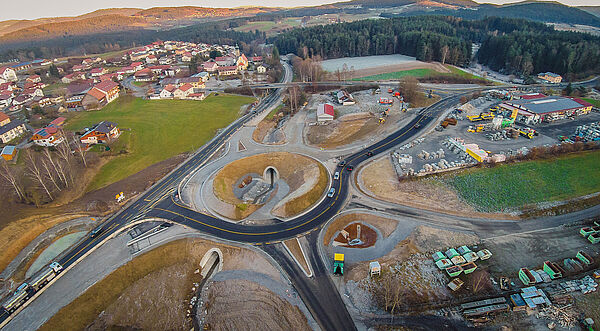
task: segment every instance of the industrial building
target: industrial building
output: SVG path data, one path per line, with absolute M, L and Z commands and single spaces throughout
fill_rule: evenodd
M 543 97 L 533 98 L 524 98 L 517 100 L 507 101 L 499 104 L 499 110 L 509 114 L 516 110 L 519 112 L 515 121 L 527 124 L 535 124 L 543 122 L 551 122 L 557 120 L 589 113 L 593 106 L 589 103 L 577 98 L 571 98 L 556 96 L 545 96 L 539 95 Z

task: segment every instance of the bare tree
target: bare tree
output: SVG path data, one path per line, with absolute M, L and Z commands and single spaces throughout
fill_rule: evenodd
M 81 141 L 74 136 L 72 136 L 73 144 L 74 144 L 76 153 L 80 156 L 84 165 L 84 167 L 87 167 L 87 148 L 81 142 Z
M 30 150 L 26 150 L 25 154 L 26 158 L 26 166 L 28 175 L 35 181 L 39 183 L 45 191 L 49 198 L 53 201 L 53 196 L 48 187 L 46 183 L 45 177 L 40 167 L 36 158 Z
M 441 53 L 442 57 L 441 58 L 441 63 L 444 64 L 447 56 L 449 52 L 449 47 L 446 45 L 444 45 L 441 49 Z
M 59 160 L 55 160 L 55 158 L 52 153 L 48 149 L 44 149 L 43 153 L 47 160 L 47 161 L 52 167 L 54 171 L 58 177 L 63 186 L 68 186 L 68 181 L 63 169 Z
M 40 158 L 39 160 L 41 164 L 41 168 L 43 169 L 45 173 L 47 178 L 51 181 L 54 186 L 58 191 L 62 191 L 62 189 L 58 182 L 57 177 L 56 179 L 57 175 L 56 172 L 54 172 L 51 166 L 49 161 L 45 158 Z
M 23 200 L 25 197 L 24 191 L 21 183 L 18 177 L 14 171 L 10 168 L 5 160 L 1 159 L 0 163 L 2 167 L 0 172 L 0 176 L 6 180 L 12 187 L 17 195 L 19 200 Z

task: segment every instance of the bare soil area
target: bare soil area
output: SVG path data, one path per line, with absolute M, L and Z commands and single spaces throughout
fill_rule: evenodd
M 477 212 L 474 208 L 461 200 L 455 191 L 440 183 L 427 179 L 405 180 L 399 181 L 389 156 L 377 160 L 369 164 L 360 170 L 358 177 L 359 186 L 366 194 L 381 200 L 427 210 L 441 212 L 453 215 L 475 217 L 488 217 L 510 219 L 517 219 L 517 217 L 506 214 L 494 214 Z
M 41 330 L 60 330 L 66 325 L 71 329 L 83 329 L 87 326 L 91 330 L 117 329 L 172 330 L 188 330 L 192 328 L 191 319 L 186 317 L 189 300 L 192 295 L 193 283 L 200 282 L 199 269 L 199 262 L 209 249 L 215 247 L 219 248 L 223 254 L 223 270 L 249 270 L 265 274 L 274 279 L 279 279 L 280 273 L 264 257 L 253 251 L 200 239 L 182 239 L 164 245 L 137 257 L 92 286 L 78 298 L 63 308 L 42 326 Z M 223 296 L 223 301 L 230 300 L 229 296 Z
M 208 288 L 207 315 L 204 323 L 211 330 L 310 330 L 307 320 L 298 307 L 292 305 L 265 287 L 247 280 L 225 280 L 227 281 L 212 282 Z
M 263 142 L 265 137 L 269 132 L 271 130 L 275 128 L 277 124 L 275 121 L 274 121 L 262 120 L 264 121 L 259 122 L 254 131 L 253 132 L 252 137 L 254 141 L 258 143 L 262 143 Z
M 341 243 L 345 243 L 341 247 L 364 248 L 372 246 L 376 243 L 377 239 L 377 234 L 372 228 L 365 224 L 357 222 L 358 223 L 353 223 L 347 226 L 343 229 L 347 234 L 347 237 L 341 232 L 336 236 L 335 241 Z M 349 244 L 351 240 L 358 238 L 363 242 L 360 244 L 351 246 Z M 359 224 L 361 226 L 361 230 L 360 237 L 358 235 L 358 228 Z
M 398 222 L 395 220 L 365 213 L 351 213 L 336 217 L 329 225 L 328 224 L 324 237 L 323 245 L 327 246 L 331 244 L 332 239 L 337 232 L 345 228 L 349 224 L 353 222 L 359 222 L 373 226 L 377 228 L 381 232 L 383 237 L 386 238 L 396 229 Z
M 324 148 L 336 148 L 359 140 L 378 128 L 378 119 L 372 113 L 362 113 L 348 114 L 343 116 L 338 119 L 333 121 L 326 125 L 317 125 L 309 127 L 307 134 L 307 139 L 309 144 L 318 146 Z

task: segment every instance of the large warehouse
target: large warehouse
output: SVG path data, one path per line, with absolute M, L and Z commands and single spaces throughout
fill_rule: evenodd
M 510 113 L 517 108 L 518 114 L 516 121 L 528 124 L 534 124 L 542 122 L 551 122 L 557 120 L 589 113 L 592 108 L 591 104 L 580 99 L 557 96 L 545 96 L 539 95 L 542 97 L 530 99 L 532 98 L 507 101 L 499 105 L 500 109 Z

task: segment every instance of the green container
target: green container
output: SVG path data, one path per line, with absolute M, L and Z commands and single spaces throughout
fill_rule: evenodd
M 600 233 L 595 233 L 588 236 L 588 240 L 593 244 L 596 244 L 600 242 Z

